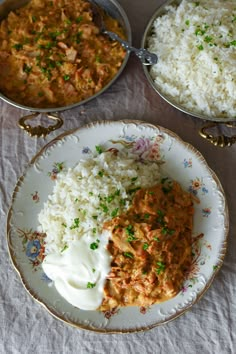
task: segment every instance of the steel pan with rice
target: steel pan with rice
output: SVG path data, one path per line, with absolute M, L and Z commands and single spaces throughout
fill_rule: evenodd
M 143 67 L 147 79 L 156 92 L 171 105 L 183 112 L 210 122 L 200 130 L 200 135 L 215 145 L 223 147 L 230 146 L 236 142 L 236 136 L 216 136 L 207 131 L 219 125 L 225 124 L 231 128 L 235 127 L 234 123 L 236 118 L 236 73 L 234 69 L 236 58 L 235 48 L 236 44 L 236 17 L 235 4 L 231 1 L 210 1 L 202 0 L 198 2 L 182 0 L 167 0 L 155 12 L 148 23 L 142 39 L 142 46 L 155 53 L 158 57 L 158 63 L 150 67 Z
M 13 105 L 31 112 L 28 116 L 22 118 L 19 122 L 20 126 L 32 135 L 43 136 L 60 127 L 64 123 L 58 114 L 53 113 L 76 107 L 96 97 L 107 89 L 119 77 L 127 62 L 129 54 L 117 41 L 110 40 L 108 36 L 101 33 L 94 21 L 94 15 L 90 3 L 85 0 L 54 0 L 50 1 L 44 0 L 23 0 L 19 1 L 13 0 L 6 0 L 0 6 L 0 64 L 2 69 L 0 73 L 0 98 Z M 114 0 L 100 0 L 96 2 L 104 11 L 104 18 L 108 29 L 116 33 L 121 37 L 131 42 L 131 31 L 127 17 L 120 5 Z M 41 113 L 46 114 L 49 119 L 54 119 L 57 123 L 46 128 L 41 126 L 31 127 L 27 122 Z

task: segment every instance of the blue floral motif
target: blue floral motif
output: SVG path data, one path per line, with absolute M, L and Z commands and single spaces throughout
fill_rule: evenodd
M 189 186 L 188 191 L 194 195 L 196 196 L 198 192 L 199 191 L 195 190 L 192 186 Z
M 26 250 L 26 254 L 30 259 L 35 260 L 38 256 L 40 252 L 41 245 L 39 240 L 36 239 L 36 240 L 29 241 L 27 244 Z
M 208 193 L 208 189 L 204 186 L 203 185 L 202 190 L 203 194 L 207 194 Z
M 184 168 L 191 168 L 192 166 L 192 159 L 191 158 L 188 160 L 185 158 L 183 162 Z
M 123 139 L 128 141 L 132 142 L 136 140 L 136 136 L 134 135 L 130 136 L 126 135 L 128 136 L 124 136 Z

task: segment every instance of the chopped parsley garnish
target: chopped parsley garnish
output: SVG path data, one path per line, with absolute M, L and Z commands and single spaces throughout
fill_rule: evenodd
M 115 197 L 120 195 L 120 190 L 116 190 L 114 194 L 111 194 L 106 197 L 104 197 L 104 200 L 109 203 L 111 203 L 115 198 Z
M 144 213 L 144 218 L 147 219 L 149 219 L 150 215 L 151 214 L 147 213 L 145 215 Z
M 40 49 L 45 49 L 45 45 L 41 44 L 39 44 L 38 47 Z
M 76 18 L 76 23 L 80 23 L 83 19 L 83 18 L 84 17 L 80 16 Z
M 35 23 L 37 19 L 36 18 L 35 16 L 32 16 L 32 22 Z
M 90 249 L 94 250 L 98 249 L 99 245 L 99 243 L 98 242 L 94 242 L 90 244 Z
M 157 262 L 158 269 L 157 267 L 156 271 L 158 275 L 162 272 L 164 272 L 165 268 L 165 264 L 164 263 L 159 261 L 160 262 Z
M 75 41 L 78 45 L 81 41 L 81 38 L 80 38 L 83 32 L 82 31 L 78 32 L 75 36 Z
M 137 239 L 134 235 L 130 235 L 129 237 L 128 235 L 127 242 L 129 242 L 136 241 Z
M 170 235 L 173 235 L 175 231 L 170 229 L 169 228 L 165 226 L 165 227 L 162 228 L 161 233 L 164 235 L 168 235 L 166 234 Z
M 39 66 L 40 65 L 41 57 L 40 56 L 36 56 L 36 66 Z
M 24 63 L 23 67 L 23 71 L 28 74 L 31 72 L 32 68 L 32 67 L 27 65 L 27 64 Z
M 88 282 L 87 284 L 87 288 L 94 288 L 96 285 L 96 283 L 94 283 Z
M 120 191 L 121 190 L 117 189 L 114 194 L 115 196 L 119 196 L 120 195 Z
M 164 186 L 163 185 L 162 190 L 164 194 L 167 194 L 172 190 L 172 186 L 166 187 Z
M 186 26 L 189 26 L 190 25 L 190 21 L 188 20 L 186 20 L 185 23 Z
M 96 270 L 95 268 L 92 268 L 92 269 L 93 274 Z
M 99 171 L 98 174 L 98 176 L 103 177 L 104 175 L 104 171 Z
M 45 44 L 44 48 L 46 49 L 50 49 L 55 45 L 51 42 L 49 42 Z
M 234 40 L 228 43 L 230 47 L 231 46 L 236 46 L 236 40 Z
M 124 252 L 123 255 L 128 258 L 132 258 L 130 259 L 134 258 L 133 254 L 130 252 Z
M 126 199 L 121 199 L 119 203 L 121 203 L 119 204 L 125 206 L 126 202 Z
M 63 77 L 65 81 L 71 80 L 70 79 L 70 75 L 64 75 L 64 77 Z
M 64 22 L 69 25 L 71 25 L 72 22 L 70 21 L 72 20 L 66 19 Z
M 157 211 L 158 217 L 156 220 L 161 226 L 164 226 L 165 224 L 164 218 L 164 214 L 163 211 L 159 210 Z
M 75 218 L 74 220 L 74 224 L 70 227 L 70 229 L 74 229 L 79 227 L 79 221 L 80 223 L 79 218 Z
M 67 227 L 66 223 L 62 223 L 62 226 Z
M 58 66 L 59 67 L 63 65 L 63 62 L 61 61 L 57 61 L 55 62 L 56 66 Z
M 55 61 L 51 60 L 49 60 L 48 64 L 47 64 L 49 68 L 55 68 L 56 64 Z
M 164 212 L 162 210 L 158 210 L 157 213 L 159 216 L 159 217 L 163 218 L 164 216 Z
M 210 36 L 206 36 L 204 39 L 204 40 L 206 43 L 210 43 L 213 39 L 214 38 Z
M 201 44 L 202 45 L 198 45 L 197 47 L 200 51 L 204 49 L 203 45 Z
M 97 220 L 98 216 L 96 215 L 91 216 L 93 217 L 93 219 Z
M 42 73 L 46 75 L 47 79 L 50 80 L 52 75 L 50 69 L 49 69 L 45 67 L 41 67 L 40 69 Z
M 132 178 L 131 179 L 132 183 L 133 182 L 137 180 L 138 178 L 139 177 L 134 177 Z
M 195 30 L 195 34 L 196 36 L 201 35 L 201 36 L 205 34 L 205 30 L 203 30 L 198 28 Z
M 63 252 L 67 249 L 68 249 L 69 246 L 66 244 L 65 245 L 61 251 L 62 252 Z
M 143 250 L 147 250 L 149 246 L 149 244 L 148 243 L 144 243 L 143 248 Z
M 155 236 L 154 239 L 155 241 L 160 242 L 161 241 L 160 238 Z
M 101 57 L 98 55 L 95 56 L 95 60 L 97 63 L 101 63 Z
M 53 40 L 56 40 L 57 36 L 61 35 L 61 32 L 60 31 L 56 31 L 54 32 L 50 32 L 49 35 Z
M 96 151 L 100 154 L 103 153 L 103 150 L 101 146 L 97 145 L 98 146 L 95 146 Z
M 18 51 L 22 49 L 23 49 L 23 45 L 19 43 L 16 44 L 12 46 L 12 47 Z
M 137 191 L 141 189 L 141 187 L 138 187 L 130 189 L 128 191 L 129 194 L 135 193 Z
M 118 213 L 119 209 L 120 208 L 118 208 L 114 209 L 111 213 L 111 217 L 116 217 Z
M 163 184 L 170 178 L 166 177 L 163 177 L 161 180 L 161 184 Z
M 47 68 L 43 67 L 40 68 L 40 69 L 42 73 L 47 73 Z
M 109 195 L 108 198 L 107 196 L 105 200 L 109 203 L 111 203 L 114 199 L 115 196 L 113 195 Z
M 101 209 L 102 207 L 103 212 L 107 213 L 109 211 L 108 207 L 104 204 L 100 204 Z
M 128 225 L 125 229 L 127 235 L 130 236 L 134 236 L 134 232 L 133 227 L 130 223 L 130 225 Z

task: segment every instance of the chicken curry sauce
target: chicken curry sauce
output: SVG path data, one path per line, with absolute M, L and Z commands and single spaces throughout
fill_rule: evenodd
M 194 212 L 192 196 L 183 190 L 179 184 L 175 182 L 161 183 L 151 188 L 141 189 L 135 192 L 132 204 L 127 213 L 108 221 L 104 225 L 104 229 L 109 230 L 111 234 L 108 249 L 112 256 L 111 271 L 105 284 L 104 297 L 100 310 L 105 311 L 118 307 L 129 306 L 147 306 L 165 301 L 175 296 L 181 289 L 192 260 L 192 238 L 193 216 Z
M 94 22 L 90 3 L 84 0 L 33 0 L 25 6 L 10 13 L 0 24 L 0 92 L 13 101 L 27 106 L 40 108 L 61 107 L 79 102 L 95 94 L 108 84 L 116 74 L 123 62 L 125 55 L 125 51 L 119 43 L 111 40 L 105 35 L 101 34 L 99 29 Z M 117 33 L 120 37 L 124 38 L 123 30 L 117 21 L 106 14 L 104 18 L 107 29 Z

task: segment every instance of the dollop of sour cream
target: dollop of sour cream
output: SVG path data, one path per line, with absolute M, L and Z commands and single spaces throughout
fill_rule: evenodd
M 103 292 L 106 278 L 111 268 L 111 261 L 112 257 L 106 248 L 109 238 L 109 233 L 104 231 L 96 241 L 90 237 L 85 235 L 78 240 L 71 241 L 68 248 L 59 253 L 51 253 L 45 256 L 42 267 L 47 276 L 53 281 L 56 288 L 59 293 L 66 301 L 83 310 L 96 310 L 102 303 L 104 293 Z M 94 248 L 92 244 L 97 244 Z

